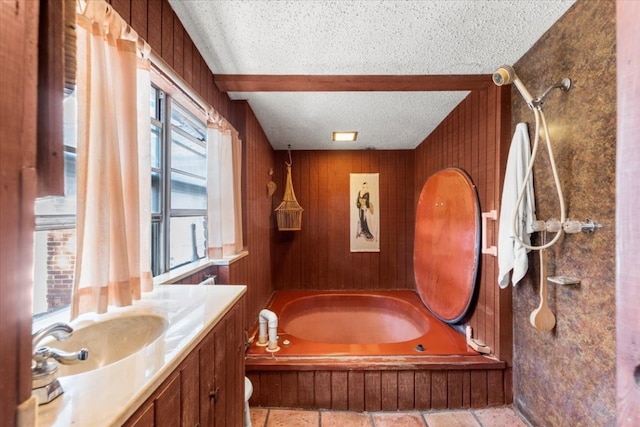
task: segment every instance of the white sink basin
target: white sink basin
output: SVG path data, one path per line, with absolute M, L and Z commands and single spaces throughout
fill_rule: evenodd
M 71 365 L 58 364 L 58 377 L 74 375 L 101 368 L 112 364 L 137 352 L 153 342 L 164 333 L 168 326 L 167 320 L 161 316 L 150 314 L 132 315 L 107 319 L 103 321 L 87 323 L 74 327 L 74 331 L 71 337 L 64 341 L 49 340 L 41 343 L 41 346 L 47 346 L 74 353 L 82 348 L 88 349 L 89 353 L 88 359 Z

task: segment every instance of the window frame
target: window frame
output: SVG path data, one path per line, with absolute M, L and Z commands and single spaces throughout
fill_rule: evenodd
M 160 168 L 152 167 L 150 173 L 156 173 L 160 174 L 159 197 L 160 213 L 152 210 L 151 219 L 152 234 L 151 249 L 151 270 L 154 277 L 196 261 L 193 259 L 171 266 L 171 220 L 175 218 L 196 217 L 203 217 L 204 237 L 207 233 L 207 218 L 206 193 L 208 192 L 206 170 L 206 152 L 207 148 L 206 131 L 206 119 L 202 110 L 196 109 L 184 102 L 187 98 L 183 93 L 177 92 L 184 96 L 172 96 L 178 88 L 171 86 L 171 93 L 152 78 L 152 95 L 155 90 L 156 116 L 151 118 L 151 126 L 160 130 Z M 187 208 L 172 208 L 172 176 L 174 171 L 186 176 L 191 176 L 205 179 L 205 205 L 203 209 Z M 205 173 L 204 177 L 181 170 L 172 167 L 172 150 L 174 133 L 199 145 L 204 150 L 205 160 Z M 202 129 L 204 137 L 200 139 L 181 129 L 172 123 L 173 110 L 176 103 L 180 110 L 180 114 L 188 121 Z M 198 259 L 206 258 L 206 237 L 205 246 L 202 254 L 198 254 Z

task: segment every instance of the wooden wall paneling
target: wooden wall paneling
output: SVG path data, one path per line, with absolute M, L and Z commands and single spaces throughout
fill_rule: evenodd
M 505 399 L 504 390 L 503 375 L 502 371 L 492 370 L 487 371 L 487 386 L 488 392 L 487 401 L 488 405 L 493 406 L 504 403 Z
M 431 407 L 434 409 L 446 409 L 448 404 L 448 388 L 447 384 L 448 378 L 447 371 L 432 371 L 431 376 Z
M 415 371 L 408 371 L 398 371 L 398 410 L 409 410 L 415 408 Z
M 459 370 L 449 370 L 447 373 L 447 407 L 450 409 L 459 408 L 463 408 L 464 385 L 463 376 L 463 371 Z
M 305 211 L 303 214 L 303 221 L 305 229 L 305 233 L 309 238 L 309 242 L 316 242 L 316 244 L 311 243 L 305 244 L 305 258 L 315 257 L 319 262 L 310 263 L 306 269 L 307 283 L 319 283 L 322 279 L 322 272 L 327 262 L 328 254 L 323 248 L 323 244 L 322 240 L 326 239 L 326 229 L 323 229 L 323 221 L 326 214 L 326 204 L 324 201 L 326 194 L 321 181 L 319 167 L 320 162 L 314 162 L 308 161 L 308 178 L 306 181 L 309 189 L 314 189 L 314 191 L 310 191 L 305 199 Z
M 274 286 L 279 289 L 381 289 L 414 288 L 412 261 L 414 204 L 413 151 L 391 151 L 353 150 L 345 152 L 294 151 L 293 182 L 296 195 L 304 210 L 302 231 L 286 233 L 276 232 L 272 247 Z M 350 253 L 349 242 L 351 227 L 349 216 L 353 201 L 349 192 L 349 173 L 380 173 L 381 196 L 380 209 L 381 252 Z M 276 152 L 276 166 L 288 160 L 286 151 Z M 283 187 L 285 172 L 276 170 L 276 183 Z M 274 199 L 274 204 L 279 203 L 283 189 L 279 189 Z
M 261 384 L 255 389 L 251 404 L 255 406 L 313 408 L 358 411 L 381 411 L 473 408 L 491 406 L 497 406 L 505 404 L 503 369 L 395 370 L 330 370 L 294 371 L 283 370 L 255 372 L 250 371 L 248 376 L 255 383 Z M 266 383 L 270 389 L 264 389 Z
M 281 373 L 282 399 L 282 405 L 285 407 L 298 407 L 298 372 L 296 371 L 284 371 Z
M 365 395 L 364 394 L 365 402 L 365 411 L 381 411 L 381 379 L 379 371 L 367 371 L 364 373 Z
M 481 407 L 485 407 L 488 401 L 487 376 L 487 371 L 481 370 L 476 371 L 471 371 L 470 374 L 471 396 L 471 406 L 476 408 Z
M 374 261 L 379 255 L 379 253 L 370 252 L 352 253 L 347 239 L 339 246 L 342 253 L 342 270 L 348 272 L 346 276 L 340 274 L 341 279 L 341 287 L 344 289 L 376 289 L 379 279 L 376 275 L 372 275 L 372 269 L 376 268 Z M 344 236 L 349 236 L 351 232 L 351 227 L 350 210 L 356 200 L 351 200 L 350 189 L 350 173 L 362 173 L 377 172 L 368 169 L 370 150 L 359 153 L 353 149 L 347 153 L 347 161 L 341 164 L 342 167 L 341 176 L 343 180 L 344 195 L 343 202 L 339 204 L 341 211 L 341 219 L 339 232 Z M 353 264 L 350 259 L 351 256 L 356 261 L 356 265 L 363 265 L 362 269 L 353 268 Z
M 331 371 L 316 371 L 314 377 L 314 393 L 315 399 L 314 406 L 318 408 L 331 408 Z
M 309 240 L 305 247 L 305 257 L 309 256 L 316 261 L 305 266 L 307 273 L 307 280 L 303 285 L 302 289 L 313 287 L 313 283 L 328 283 L 330 273 L 328 267 L 331 258 L 331 254 L 328 246 L 330 238 L 329 219 L 331 214 L 329 198 L 331 193 L 331 184 L 328 180 L 326 171 L 328 158 L 326 152 L 317 152 L 314 156 L 315 161 L 308 160 L 309 188 L 315 189 L 305 199 L 303 218 L 303 234 Z M 286 278 L 281 279 L 286 282 Z
M 379 189 L 380 203 L 379 210 L 380 232 L 380 253 L 378 257 L 378 279 L 377 288 L 384 288 L 384 286 L 390 286 L 392 282 L 391 266 L 396 264 L 390 260 L 395 252 L 397 240 L 389 237 L 393 231 L 394 224 L 391 220 L 393 213 L 393 204 L 391 201 L 394 195 L 388 172 L 395 165 L 396 159 L 394 156 L 379 155 L 379 168 L 380 172 Z M 386 257 L 382 254 L 390 254 Z
M 146 40 L 155 52 L 161 55 L 162 39 L 162 6 L 163 0 L 147 0 L 147 23 L 148 37 Z
M 274 233 L 273 199 L 266 193 L 266 185 L 269 179 L 268 171 L 278 163 L 274 157 L 274 152 L 271 147 L 255 116 L 246 101 L 234 102 L 233 115 L 236 119 L 234 124 L 241 134 L 243 139 L 244 176 L 243 183 L 245 198 L 243 205 L 243 220 L 244 244 L 250 255 L 240 261 L 244 264 L 240 267 L 244 272 L 244 280 L 239 283 L 248 285 L 248 302 L 246 314 L 247 327 L 254 325 L 258 313 L 271 294 L 273 289 L 271 273 L 272 266 L 271 257 L 273 241 L 281 236 Z
M 184 27 L 177 16 L 174 13 L 173 32 L 173 47 L 174 51 L 173 56 L 173 68 L 178 75 L 183 75 L 184 71 L 184 39 L 185 31 Z
M 503 380 L 504 400 L 505 404 L 509 404 L 513 403 L 514 396 L 513 385 L 513 368 L 510 366 L 511 362 L 508 362 L 508 365 L 503 372 Z M 509 360 L 511 357 L 509 355 Z
M 191 84 L 193 77 L 193 57 L 194 45 L 190 37 L 185 30 L 183 41 L 183 73 L 182 78 L 189 84 Z
M 348 410 L 348 371 L 333 371 L 331 374 L 331 409 L 338 410 Z
M 413 271 L 413 237 L 416 220 L 416 212 L 417 198 L 412 200 L 409 196 L 412 192 L 415 193 L 414 187 L 415 167 L 415 162 L 413 153 L 405 153 L 404 158 L 403 169 L 407 171 L 404 183 L 405 203 L 405 212 L 406 216 L 405 225 L 405 242 L 406 248 L 404 252 L 404 272 L 403 279 L 404 289 L 416 289 L 415 277 Z
M 398 409 L 398 375 L 397 371 L 381 371 L 381 409 L 384 411 L 394 411 Z
M 417 200 L 409 197 L 413 192 L 415 172 L 414 164 L 415 164 L 414 152 L 402 152 L 404 157 L 403 170 L 406 171 L 405 180 L 405 210 L 404 208 L 405 217 L 404 240 L 406 249 L 403 251 L 403 255 L 405 270 L 405 279 L 401 284 L 404 289 L 416 289 L 413 264 L 413 250 L 414 246 L 413 237 L 413 232 L 415 225 L 415 216 L 417 204 Z
M 201 55 L 201 84 L 202 92 L 208 99 L 208 95 L 210 90 L 209 88 L 213 85 L 213 73 L 209 68 L 204 58 Z M 227 114 L 229 115 L 232 113 L 228 112 Z
M 454 109 L 444 122 L 445 126 L 444 130 L 445 130 L 443 137 L 443 142 L 446 141 L 444 145 L 444 162 L 448 164 L 453 164 L 454 166 L 456 160 L 453 155 L 454 147 L 455 142 L 454 135 L 453 123 L 455 122 L 458 110 Z
M 390 279 L 392 281 L 384 286 L 399 287 L 406 282 L 407 278 L 405 268 L 405 261 L 407 254 L 407 249 L 406 245 L 408 238 L 405 238 L 406 227 L 405 208 L 405 202 L 407 198 L 407 189 L 405 188 L 406 178 L 403 161 L 399 153 L 393 153 L 397 155 L 389 156 L 396 161 L 392 165 L 396 168 L 384 178 L 390 181 L 392 188 L 389 200 L 383 203 L 390 203 L 390 223 L 392 226 L 386 234 L 381 236 L 381 239 L 388 239 L 394 243 L 394 250 L 390 251 L 389 261 L 393 267 L 393 273 Z M 413 224 L 411 224 L 412 228 L 410 236 L 413 236 Z
M 462 401 L 462 408 L 470 408 L 471 404 L 471 371 L 462 371 L 463 392 Z
M 311 192 L 314 190 L 308 187 L 308 181 L 306 177 L 309 171 L 310 153 L 304 152 L 292 151 L 292 179 L 294 191 L 301 206 L 304 208 Z M 303 263 L 304 255 L 310 253 L 309 249 L 305 248 L 308 239 L 301 238 L 303 233 L 306 237 L 306 227 L 308 223 L 303 212 L 302 225 L 303 229 L 294 233 L 291 250 L 292 248 L 294 255 L 295 265 L 299 266 Z M 306 272 L 308 268 L 295 268 L 292 270 L 293 276 L 293 283 L 297 284 L 296 288 L 299 289 L 298 286 L 304 286 L 308 282 Z M 313 254 L 318 249 L 313 248 Z
M 431 409 L 431 371 L 425 370 L 420 371 L 416 371 L 414 380 L 415 384 L 415 403 L 416 409 L 426 410 Z
M 260 399 L 261 405 L 268 407 L 277 406 L 282 399 L 281 394 L 282 390 L 281 373 L 277 371 L 271 372 L 262 372 L 260 379 L 260 388 L 261 392 Z
M 191 56 L 191 78 L 188 82 L 192 88 L 198 92 L 202 91 L 201 90 L 200 85 L 200 76 L 201 72 L 200 63 L 200 56 L 198 52 L 197 48 L 192 41 L 191 48 L 192 53 Z
M 210 87 L 210 91 L 208 97 L 209 101 L 213 107 L 217 109 L 216 105 L 219 105 L 221 96 L 220 92 L 215 84 L 214 76 L 213 75 Z M 232 111 L 233 109 L 231 105 L 239 101 L 232 101 L 230 105 L 229 118 L 231 121 Z M 241 138 L 244 142 L 243 146 L 243 150 L 247 149 L 246 140 L 243 136 Z M 237 123 L 235 120 L 231 123 Z M 242 169 L 245 170 L 247 169 Z
M 322 270 L 320 276 L 320 283 L 331 283 L 335 282 L 334 273 L 334 269 L 328 268 L 334 255 L 330 248 L 330 243 L 333 237 L 331 232 L 333 221 L 333 216 L 330 210 L 333 199 L 330 199 L 331 192 L 335 190 L 335 184 L 331 178 L 333 168 L 332 159 L 335 156 L 330 153 L 323 153 L 320 159 L 319 172 L 323 190 L 321 193 L 325 199 L 324 204 L 324 210 L 325 214 L 319 214 L 320 239 L 319 252 L 321 254 Z
M 328 191 L 333 191 L 327 194 L 328 198 L 327 220 L 327 233 L 331 236 L 331 234 L 336 233 L 340 223 L 344 219 L 339 216 L 339 207 L 336 201 L 337 195 L 344 191 L 340 186 L 338 164 L 339 164 L 337 155 L 332 155 L 328 157 L 329 170 L 325 176 L 329 185 Z M 341 263 L 337 262 L 332 269 L 327 267 L 331 264 L 326 264 L 327 272 L 327 281 L 330 289 L 339 289 L 341 284 L 337 283 L 339 276 L 338 272 L 342 269 Z M 335 260 L 335 255 L 342 256 L 333 238 L 329 238 L 327 242 L 326 250 L 332 255 L 331 262 Z M 341 152 L 339 155 L 343 155 Z
M 131 26 L 135 29 L 139 36 L 145 40 L 148 40 L 148 25 L 147 21 L 148 11 L 147 12 L 148 5 L 146 0 L 132 0 L 131 3 Z M 117 7 L 114 9 L 118 9 Z
M 261 397 L 262 392 L 261 387 L 261 373 L 254 371 L 246 371 L 245 376 L 252 382 L 253 391 L 252 395 L 249 401 L 250 407 L 258 406 L 262 406 Z
M 365 409 L 365 389 L 364 372 L 360 371 L 348 371 L 348 409 L 352 411 L 363 412 Z
M 298 402 L 301 407 L 313 407 L 315 403 L 315 375 L 314 371 L 299 371 L 298 374 L 297 392 L 298 394 Z
M 203 57 L 199 55 L 200 61 L 199 59 L 200 67 L 200 91 L 206 99 L 206 96 L 208 92 L 208 82 L 213 79 L 212 73 L 209 69 Z
M 131 22 L 132 14 L 133 3 L 136 1 L 128 0 L 109 0 L 114 9 L 118 11 L 119 15 L 127 22 Z

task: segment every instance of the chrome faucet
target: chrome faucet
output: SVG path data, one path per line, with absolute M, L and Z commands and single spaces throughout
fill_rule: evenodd
M 32 344 L 34 355 L 38 345 L 41 340 L 48 336 L 53 336 L 59 341 L 63 341 L 70 337 L 74 330 L 68 325 L 64 323 L 59 322 L 50 325 L 39 330 L 32 335 Z
M 72 364 L 88 358 L 88 350 L 84 348 L 74 353 L 65 352 L 54 348 L 44 347 L 38 347 L 38 345 L 46 336 L 52 336 L 59 341 L 65 340 L 72 335 L 73 330 L 69 325 L 62 323 L 55 323 L 39 330 L 32 335 L 32 340 L 33 354 L 32 358 L 35 363 L 32 367 L 32 394 L 36 396 L 40 405 L 45 404 L 50 402 L 64 392 L 57 378 L 58 365 L 48 359 L 53 359 L 58 362 L 64 364 Z

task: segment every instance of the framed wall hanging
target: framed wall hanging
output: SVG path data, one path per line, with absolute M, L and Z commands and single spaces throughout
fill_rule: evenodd
M 380 252 L 379 219 L 380 212 L 379 189 L 379 173 L 351 173 L 350 176 L 350 247 L 351 252 Z

